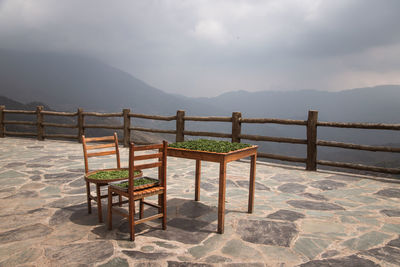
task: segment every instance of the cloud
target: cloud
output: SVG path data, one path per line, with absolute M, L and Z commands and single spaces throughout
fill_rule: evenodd
M 132 1 L 124 0 L 113 2 L 102 0 L 37 0 L 33 1 L 13 0 L 1 0 L 0 5 L 0 48 L 11 49 L 74 52 L 92 56 L 124 70 L 165 91 L 190 95 L 215 95 L 228 90 L 281 90 L 309 88 L 324 90 L 337 90 L 360 85 L 373 85 L 383 83 L 400 83 L 400 15 L 400 0 L 339 0 L 333 1 L 311 0 L 218 0 L 189 1 L 165 0 Z
M 204 39 L 211 42 L 216 44 L 220 44 L 224 45 L 225 44 L 229 41 L 229 37 L 227 33 L 222 24 L 217 21 L 213 20 L 202 20 L 197 23 L 195 27 L 194 34 L 198 39 Z

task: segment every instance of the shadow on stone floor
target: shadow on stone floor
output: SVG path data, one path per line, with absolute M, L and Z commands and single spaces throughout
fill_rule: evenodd
M 162 230 L 160 220 L 155 220 L 137 225 L 135 228 L 137 236 L 154 237 L 167 240 L 174 240 L 186 244 L 196 244 L 207 238 L 210 234 L 215 233 L 217 226 L 217 208 L 208 206 L 200 202 L 186 199 L 174 198 L 167 201 L 167 230 Z M 106 224 L 106 206 L 103 210 L 104 223 L 99 223 L 97 215 L 97 207 L 92 205 L 92 214 L 88 214 L 86 202 L 82 204 L 61 208 L 54 214 L 50 220 L 50 224 L 55 225 L 64 223 L 68 221 L 76 225 L 89 226 L 96 226 L 91 231 L 95 236 L 95 238 L 108 239 L 129 239 L 129 231 L 127 219 L 115 214 L 113 217 L 113 230 L 109 231 Z M 154 214 L 154 208 L 149 208 L 145 210 L 145 217 Z

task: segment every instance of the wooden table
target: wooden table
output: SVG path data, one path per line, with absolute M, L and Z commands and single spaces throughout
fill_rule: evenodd
M 200 187 L 201 165 L 201 161 L 207 161 L 220 163 L 219 184 L 218 213 L 218 233 L 222 234 L 224 231 L 225 205 L 226 177 L 226 173 L 227 163 L 247 157 L 251 157 L 250 170 L 249 195 L 248 202 L 248 213 L 252 213 L 254 205 L 254 192 L 255 180 L 256 166 L 257 150 L 258 146 L 253 146 L 226 153 L 219 153 L 203 151 L 199 151 L 176 148 L 169 147 L 167 153 L 168 156 L 191 159 L 196 160 L 195 191 L 195 200 L 199 202 L 200 196 Z

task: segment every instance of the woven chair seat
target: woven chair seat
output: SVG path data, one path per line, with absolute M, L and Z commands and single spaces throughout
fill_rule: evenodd
M 159 180 L 157 179 L 145 176 L 141 177 L 139 177 L 134 179 L 134 191 L 139 190 L 151 187 L 153 187 L 159 184 Z M 128 181 L 123 181 L 125 182 L 114 183 L 110 183 L 110 186 L 116 189 L 126 192 L 128 192 L 128 185 L 129 185 Z

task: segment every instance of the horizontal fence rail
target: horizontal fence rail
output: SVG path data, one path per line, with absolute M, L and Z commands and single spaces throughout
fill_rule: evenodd
M 44 137 L 49 138 L 59 138 L 74 139 L 78 139 L 79 141 L 79 136 L 75 135 L 59 134 L 45 134 Z
M 125 127 L 122 125 L 115 125 L 99 124 L 84 124 L 84 128 L 94 128 L 111 129 L 122 129 Z
M 257 119 L 248 118 L 244 119 L 245 118 L 241 119 L 242 124 L 243 123 L 270 123 L 275 124 L 294 125 L 307 125 L 307 121 L 299 120 L 282 119 L 266 118 L 255 118 Z
M 63 112 L 47 111 L 42 111 L 41 113 L 45 115 L 58 116 L 77 116 L 78 114 L 78 112 Z
M 42 124 L 43 126 L 52 127 L 70 128 L 77 128 L 77 125 L 73 124 L 67 124 L 53 123 L 43 122 Z
M 36 122 L 26 121 L 4 121 L 4 124 L 10 124 L 25 125 L 36 125 Z
M 242 139 L 257 141 L 262 141 L 275 142 L 282 143 L 301 144 L 307 144 L 307 140 L 303 139 L 292 138 L 274 137 L 263 136 L 255 135 L 240 135 L 239 137 Z
M 90 112 L 83 112 L 82 114 L 86 116 L 103 117 L 122 117 L 123 115 L 123 113 L 106 113 Z
M 175 130 L 171 130 L 155 129 L 150 128 L 136 127 L 131 127 L 130 130 L 142 131 L 145 132 L 158 133 L 175 134 L 176 134 L 176 131 Z
M 307 162 L 307 158 L 303 158 L 297 157 L 287 156 L 274 154 L 258 152 L 257 155 L 259 157 L 267 158 L 272 159 L 284 161 L 294 162 L 305 163 Z
M 379 151 L 384 152 L 400 152 L 400 146 L 399 148 L 395 147 L 375 146 L 363 145 L 359 145 L 348 143 L 346 143 L 331 141 L 318 140 L 316 145 L 323 146 L 336 147 L 343 148 L 359 150 L 371 151 L 375 152 Z
M 185 116 L 185 120 L 188 121 L 204 121 L 221 122 L 230 122 L 232 121 L 232 117 L 208 117 L 190 116 Z
M 44 111 L 42 106 L 38 106 L 35 111 L 19 110 L 7 110 L 4 106 L 0 106 L 0 137 L 10 136 L 36 136 L 39 141 L 45 138 L 63 138 L 81 141 L 81 136 L 85 134 L 85 129 L 106 129 L 123 130 L 123 142 L 126 147 L 131 141 L 131 135 L 133 131 L 175 135 L 176 142 L 184 141 L 186 136 L 197 136 L 219 138 L 229 138 L 233 142 L 241 142 L 242 139 L 260 142 L 269 142 L 306 145 L 307 149 L 306 158 L 260 152 L 257 157 L 290 162 L 304 163 L 307 170 L 317 170 L 317 165 L 393 174 L 400 174 L 400 168 L 388 168 L 344 162 L 339 162 L 317 159 L 317 147 L 331 147 L 364 151 L 396 153 L 400 153 L 400 147 L 375 146 L 356 144 L 317 139 L 317 127 L 326 127 L 383 130 L 400 130 L 400 124 L 365 123 L 324 122 L 318 120 L 318 111 L 309 111 L 307 120 L 299 120 L 272 118 L 242 118 L 241 112 L 233 112 L 231 117 L 213 116 L 204 117 L 200 116 L 185 116 L 185 111 L 179 109 L 175 116 L 166 116 L 131 113 L 130 109 L 123 109 L 122 112 L 114 113 L 84 112 L 82 108 L 78 108 L 77 112 L 66 112 Z M 305 127 L 306 139 L 280 137 L 246 134 L 242 134 L 242 124 L 271 124 L 294 125 Z M 232 127 L 231 133 L 224 133 L 200 131 L 192 131 L 185 129 L 185 121 L 210 122 L 219 122 L 230 123 Z M 131 126 L 131 118 L 160 121 L 176 121 L 176 129 L 157 129 Z M 98 124 L 89 124 L 85 122 L 85 117 L 114 118 L 122 118 L 122 125 Z M 45 121 L 48 116 L 60 116 L 76 118 L 76 123 L 56 123 Z M 29 121 L 17 120 L 5 120 L 6 114 L 36 115 L 36 120 Z M 77 129 L 76 134 L 45 133 L 46 127 Z M 25 125 L 31 127 L 36 127 L 36 131 L 8 131 L 5 125 Z M 146 144 L 142 142 L 137 144 Z
M 210 132 L 192 131 L 184 131 L 183 133 L 184 135 L 195 136 L 205 136 L 209 137 L 226 138 L 232 138 L 232 134 L 222 133 Z
M 14 114 L 36 114 L 36 111 L 32 111 L 20 110 L 5 110 L 5 109 L 1 112 L 5 113 Z
M 37 133 L 33 132 L 18 132 L 8 131 L 4 131 L 5 136 L 6 135 L 21 136 L 37 136 Z
M 359 170 L 369 171 L 386 173 L 395 174 L 400 174 L 400 169 L 396 168 L 386 168 L 380 167 L 370 166 L 359 164 L 336 162 L 324 160 L 317 160 L 317 163 L 321 165 L 329 166 L 334 167 L 347 168 Z
M 138 114 L 129 114 L 129 117 L 132 117 L 145 119 L 158 120 L 169 121 L 176 120 L 176 116 L 162 116 L 156 115 Z
M 393 124 L 373 123 L 352 123 L 332 122 L 319 122 L 318 121 L 317 126 L 327 127 L 348 128 L 370 129 L 387 130 L 400 130 L 400 124 Z

